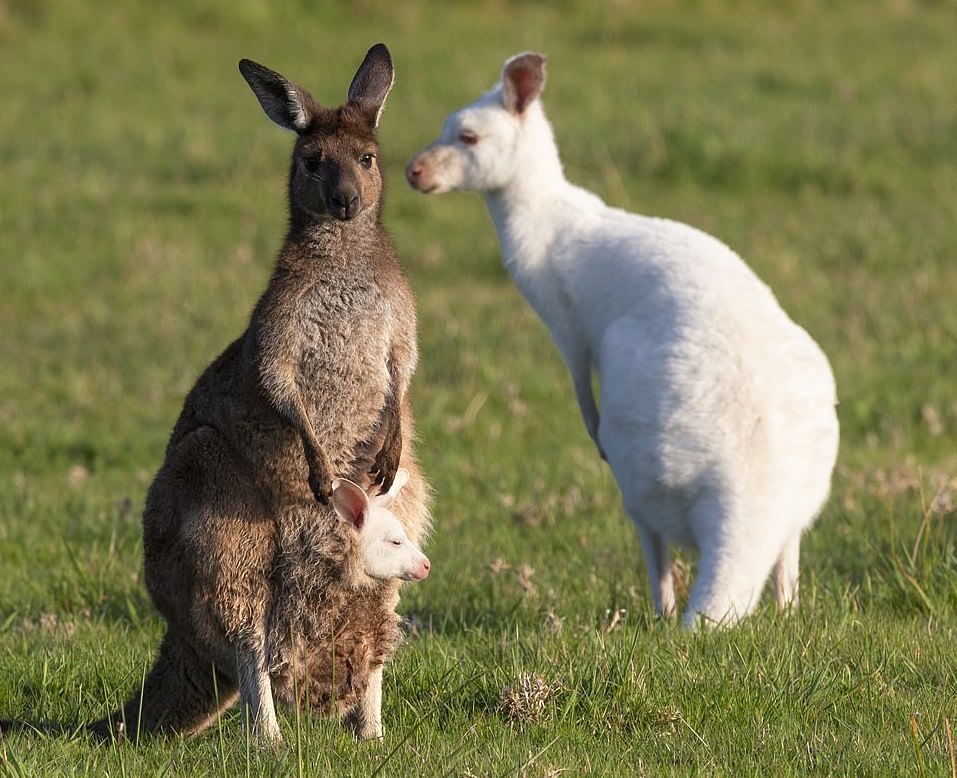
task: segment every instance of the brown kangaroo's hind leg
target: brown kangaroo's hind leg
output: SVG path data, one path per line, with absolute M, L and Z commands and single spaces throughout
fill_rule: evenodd
M 220 712 L 232 705 L 238 696 L 235 683 L 202 659 L 188 643 L 167 631 L 159 650 L 159 654 L 137 693 L 120 710 L 88 726 L 89 731 L 98 738 L 105 740 L 128 738 L 136 741 L 140 735 L 155 733 L 192 736 L 200 733 L 212 723 Z

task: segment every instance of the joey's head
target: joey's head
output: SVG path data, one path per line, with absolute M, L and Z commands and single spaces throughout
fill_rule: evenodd
M 388 493 L 378 494 L 375 486 L 369 494 L 356 484 L 345 479 L 336 479 L 333 488 L 332 503 L 340 519 L 353 527 L 359 534 L 359 549 L 363 571 L 371 578 L 382 580 L 397 578 L 408 581 L 422 580 L 430 574 L 430 561 L 410 539 L 396 516 L 389 510 L 389 506 L 409 477 L 408 471 L 400 468 Z
M 531 156 L 554 145 L 549 127 L 542 114 L 539 98 L 546 83 L 546 56 L 529 52 L 514 56 L 506 61 L 498 84 L 474 102 L 448 116 L 440 136 L 411 159 L 406 168 L 406 177 L 412 187 L 424 193 L 442 193 L 454 190 L 492 192 L 503 189 L 516 178 L 532 174 L 537 160 Z
M 346 103 L 334 109 L 324 108 L 307 92 L 278 73 L 247 59 L 240 60 L 239 69 L 257 97 L 266 115 L 279 126 L 294 131 L 297 137 L 292 156 L 289 184 L 290 217 L 293 224 L 301 226 L 324 219 L 332 219 L 347 222 L 365 214 L 378 216 L 382 185 L 376 129 L 387 96 L 392 87 L 394 72 L 390 54 L 384 44 L 376 44 L 368 52 L 353 79 Z

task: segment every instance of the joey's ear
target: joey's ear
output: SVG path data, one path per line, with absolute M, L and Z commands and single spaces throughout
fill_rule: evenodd
M 354 77 L 348 92 L 348 99 L 358 103 L 371 113 L 373 126 L 377 126 L 386 100 L 394 81 L 394 69 L 390 53 L 384 44 L 379 43 L 370 48 Z
M 410 478 L 410 472 L 405 468 L 398 468 L 394 477 L 392 485 L 386 494 L 378 495 L 372 498 L 377 506 L 388 507 L 398 494 L 401 489 Z
M 502 71 L 503 102 L 506 109 L 512 114 L 522 114 L 531 102 L 535 100 L 544 89 L 546 78 L 546 55 L 533 52 L 527 52 L 515 56 L 506 61 Z
M 342 520 L 350 524 L 357 530 L 361 530 L 369 509 L 369 500 L 364 490 L 358 485 L 346 479 L 336 479 L 333 483 L 332 503 L 337 513 Z
M 308 127 L 314 116 L 318 107 L 314 99 L 304 90 L 294 84 L 278 73 L 248 59 L 244 59 L 239 62 L 240 71 L 254 92 L 267 116 L 281 127 L 300 133 Z

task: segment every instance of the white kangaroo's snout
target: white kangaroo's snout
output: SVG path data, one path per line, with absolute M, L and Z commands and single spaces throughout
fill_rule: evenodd
M 405 173 L 407 181 L 411 187 L 423 193 L 433 193 L 434 187 L 426 161 L 426 150 L 423 150 L 414 156 L 406 166 Z
M 441 145 L 438 141 L 416 154 L 406 166 L 406 178 L 411 187 L 425 194 L 439 194 L 461 187 L 454 172 L 461 171 L 461 160 L 457 160 L 455 150 L 447 145 Z

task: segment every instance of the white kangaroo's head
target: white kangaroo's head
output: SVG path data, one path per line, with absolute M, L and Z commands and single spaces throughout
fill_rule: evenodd
M 368 493 L 356 484 L 346 479 L 336 479 L 333 484 L 332 503 L 339 517 L 356 529 L 359 535 L 359 548 L 364 572 L 372 578 L 384 580 L 394 578 L 410 581 L 422 580 L 430 574 L 430 561 L 410 539 L 398 519 L 388 508 L 409 477 L 408 470 L 400 468 L 397 472 L 392 486 L 387 494 L 378 494 L 378 488 L 373 486 Z
M 541 110 L 539 97 L 546 83 L 546 56 L 528 51 L 506 60 L 499 83 L 473 103 L 449 115 L 440 136 L 411 159 L 406 168 L 406 177 L 412 187 L 424 193 L 441 193 L 453 190 L 494 191 L 504 188 L 515 177 L 527 172 L 526 146 L 539 144 L 523 142 L 531 135 L 545 131 L 544 145 L 551 143 L 551 132 Z

